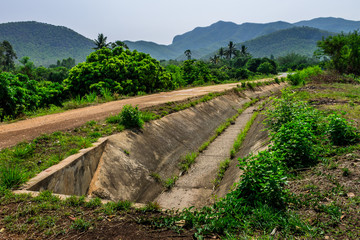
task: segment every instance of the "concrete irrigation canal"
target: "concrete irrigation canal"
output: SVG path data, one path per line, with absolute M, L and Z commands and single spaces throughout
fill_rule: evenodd
M 215 188 L 213 182 L 217 174 L 220 162 L 230 158 L 230 151 L 237 136 L 264 100 L 284 87 L 285 83 L 264 86 L 251 91 L 240 92 L 233 90 L 211 100 L 147 123 L 142 130 L 127 130 L 115 135 L 100 139 L 93 147 L 85 149 L 42 172 L 28 182 L 20 191 L 34 193 L 45 190 L 50 190 L 56 193 L 66 195 L 84 195 L 90 197 L 98 197 L 108 200 L 129 200 L 137 203 L 158 202 L 163 208 L 180 208 L 192 206 L 200 207 L 211 203 L 214 196 L 223 197 L 241 176 L 241 171 L 237 166 L 237 157 L 242 157 L 266 147 L 267 135 L 262 124 L 263 116 L 259 114 L 248 133 L 240 151 L 235 156 L 220 183 Z M 217 128 L 230 118 L 237 114 L 239 109 L 255 98 L 263 99 L 256 104 L 245 109 L 231 124 L 227 129 L 214 139 L 205 150 L 199 153 L 195 161 L 186 173 L 179 169 L 179 165 L 186 155 L 198 151 L 199 147 L 213 136 Z M 162 180 L 174 178 L 178 179 L 169 190 L 165 188 Z

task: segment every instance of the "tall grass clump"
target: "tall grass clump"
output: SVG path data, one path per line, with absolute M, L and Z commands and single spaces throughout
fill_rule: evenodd
M 3 187 L 7 189 L 10 189 L 18 187 L 22 184 L 26 182 L 28 176 L 20 167 L 16 166 L 1 166 L 0 169 L 0 187 Z

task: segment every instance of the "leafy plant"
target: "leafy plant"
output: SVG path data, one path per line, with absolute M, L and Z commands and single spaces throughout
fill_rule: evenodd
M 197 159 L 198 153 L 196 152 L 192 152 L 187 154 L 186 155 L 183 159 L 180 164 L 180 168 L 183 172 L 187 172 L 190 167 L 194 162 L 195 164 L 196 157 Z
M 135 107 L 130 106 L 132 105 L 125 105 L 122 110 L 120 114 L 121 120 L 121 124 L 125 126 L 127 128 L 142 128 L 144 124 L 144 122 L 142 119 L 142 114 L 140 110 L 139 110 L 137 106 Z
M 170 189 L 174 186 L 175 186 L 176 181 L 178 180 L 178 176 L 175 176 L 165 179 L 163 183 L 165 188 L 169 190 Z
M 329 122 L 327 131 L 329 132 L 331 142 L 335 145 L 341 146 L 350 144 L 354 143 L 360 139 L 360 136 L 356 128 L 349 122 L 345 119 L 338 115 L 338 114 L 335 113 L 328 116 L 328 120 Z
M 288 168 L 298 168 L 307 167 L 312 165 L 316 162 L 318 158 L 318 154 L 317 139 L 313 132 L 309 123 L 304 122 L 300 120 L 295 120 L 286 123 L 282 125 L 278 131 L 272 135 L 272 139 L 273 144 L 271 148 L 276 154 L 279 158 L 283 158 L 285 163 Z
M 286 174 L 281 160 L 274 153 L 267 151 L 258 152 L 258 155 L 251 155 L 248 157 L 243 159 L 239 159 L 240 167 L 244 172 L 241 180 L 237 188 L 233 192 L 232 194 L 236 194 L 239 198 L 243 198 L 251 205 L 261 202 L 270 206 L 281 208 L 285 206 L 287 196 L 286 191 L 284 188 L 286 181 Z

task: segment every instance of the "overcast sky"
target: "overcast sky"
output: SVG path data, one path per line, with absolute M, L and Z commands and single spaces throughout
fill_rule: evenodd
M 123 0 L 0 0 L 1 5 L 0 23 L 30 20 L 68 27 L 91 39 L 96 38 L 98 33 L 104 33 L 110 41 L 119 40 L 142 40 L 151 41 L 163 44 L 170 44 L 174 36 L 190 31 L 198 26 L 207 26 L 220 20 L 229 21 L 239 24 L 246 22 L 264 23 L 282 20 L 293 23 L 302 20 L 308 20 L 318 17 L 339 17 L 351 20 L 360 20 L 360 0 L 354 0 L 245 0 Z

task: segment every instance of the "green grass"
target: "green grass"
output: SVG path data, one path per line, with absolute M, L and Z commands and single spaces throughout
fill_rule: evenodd
M 169 178 L 168 178 L 163 181 L 163 186 L 168 190 L 169 190 L 173 187 L 174 187 L 177 180 L 178 180 L 178 176 L 173 176 Z
M 180 163 L 180 170 L 185 173 L 185 171 L 186 173 L 194 162 L 195 164 L 195 161 L 197 157 L 200 154 L 197 152 L 194 152 L 186 154 L 185 158 L 184 156 Z
M 235 141 L 234 142 L 233 146 L 230 152 L 230 156 L 232 159 L 234 158 L 236 154 L 239 150 L 247 134 L 255 120 L 258 115 L 258 112 L 255 112 L 252 116 L 250 120 L 247 123 L 244 128 L 238 135 Z
M 227 159 L 225 160 L 221 162 L 220 161 L 218 172 L 216 177 L 213 181 L 213 184 L 215 188 L 217 188 L 224 176 L 226 171 L 230 165 L 231 160 L 229 159 Z

